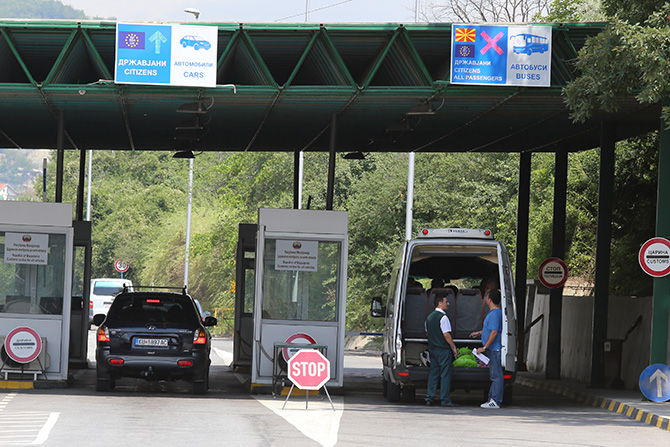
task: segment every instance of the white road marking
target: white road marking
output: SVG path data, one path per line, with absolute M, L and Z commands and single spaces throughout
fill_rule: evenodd
M 4 409 L 9 403 L 17 394 L 18 393 L 8 393 L 0 402 L 0 411 L 4 410 Z
M 51 430 L 55 425 L 59 417 L 60 413 L 58 412 L 51 412 L 46 422 L 41 429 L 35 439 L 31 444 L 34 445 L 40 445 L 44 443 L 48 438 L 49 434 Z
M 254 396 L 256 400 L 292 425 L 306 436 L 315 441 L 324 447 L 331 447 L 336 445 L 338 437 L 340 422 L 344 409 L 343 397 L 333 397 L 334 412 L 326 397 L 310 396 L 309 408 L 305 410 L 305 396 L 292 396 L 282 411 L 282 407 L 286 398 L 274 398 L 270 396 Z M 229 366 L 233 360 L 233 354 L 227 351 L 213 347 L 215 353 Z M 236 373 L 238 380 L 242 383 L 245 379 Z
M 41 445 L 47 440 L 50 433 L 59 418 L 60 412 L 29 411 L 21 412 L 10 412 L 5 409 L 14 397 L 16 397 L 17 393 L 10 393 L 3 398 L 0 402 L 0 446 L 21 445 Z
M 269 396 L 253 396 L 256 400 L 295 427 L 306 436 L 315 441 L 324 447 L 330 447 L 335 446 L 337 442 L 340 423 L 344 408 L 343 397 L 333 397 L 334 412 L 326 397 L 322 399 L 314 396 L 310 396 L 308 409 L 305 409 L 305 396 L 292 396 L 282 411 L 285 397 L 275 399 Z
M 214 350 L 217 355 L 218 356 L 223 360 L 226 365 L 227 366 L 228 366 L 233 362 L 233 358 L 234 358 L 233 354 L 231 353 L 215 347 L 213 347 Z

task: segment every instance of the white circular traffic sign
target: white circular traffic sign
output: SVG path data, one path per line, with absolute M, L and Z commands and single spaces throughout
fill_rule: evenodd
M 568 277 L 568 268 L 565 262 L 559 258 L 554 257 L 546 259 L 540 266 L 539 271 L 539 279 L 544 286 L 550 288 L 558 288 L 564 285 Z
M 313 349 L 301 349 L 288 360 L 288 377 L 299 389 L 308 390 L 317 390 L 324 386 L 330 378 L 330 362 L 320 351 Z
M 641 268 L 649 275 L 655 277 L 663 277 L 670 274 L 670 241 L 664 238 L 656 237 L 645 242 L 640 249 L 638 258 Z
M 30 327 L 17 327 L 10 332 L 7 336 L 4 344 L 5 350 L 10 359 L 18 363 L 25 364 L 30 363 L 38 357 L 42 349 L 42 342 L 38 333 Z
M 117 260 L 116 260 L 114 265 L 116 270 L 121 273 L 125 273 L 129 268 L 129 262 L 125 261 L 119 259 Z
M 295 333 L 290 336 L 286 339 L 285 343 L 289 344 L 308 345 L 312 345 L 316 344 L 316 340 L 310 335 L 306 333 Z M 282 354 L 285 361 L 288 362 L 291 357 L 304 346 L 295 346 L 297 347 L 283 348 L 282 350 Z

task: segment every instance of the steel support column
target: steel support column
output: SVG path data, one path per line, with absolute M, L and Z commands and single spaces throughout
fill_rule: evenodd
M 603 343 L 607 337 L 611 245 L 613 196 L 615 169 L 615 123 L 610 122 L 602 124 L 600 151 L 600 166 L 596 249 L 595 270 L 595 283 L 593 313 L 593 336 L 592 341 L 591 386 L 597 388 L 603 387 Z
M 667 364 L 670 360 L 668 353 L 670 349 L 669 323 L 670 317 L 670 275 L 660 278 L 655 278 L 653 291 L 652 328 L 651 338 L 650 363 Z M 660 143 L 658 167 L 657 211 L 656 220 L 656 236 L 670 239 L 670 197 L 670 130 L 665 122 L 661 122 Z M 664 99 L 663 106 L 670 106 L 670 99 Z
M 515 291 L 517 306 L 518 350 L 518 363 L 517 368 L 520 370 L 525 370 L 525 321 L 526 299 L 526 284 L 527 272 L 529 216 L 532 152 L 524 152 L 520 154 L 519 167 L 519 176 L 517 218 L 516 252 L 515 259 L 516 266 L 515 269 Z
M 554 210 L 552 236 L 552 256 L 565 259 L 565 234 L 566 212 L 567 179 L 568 169 L 568 152 L 563 148 L 558 148 L 556 153 L 555 160 L 554 203 Z M 563 287 L 551 289 L 550 295 L 546 371 L 546 379 L 561 379 L 561 336 L 562 314 L 562 301 Z
M 65 134 L 64 117 L 64 112 L 59 109 L 58 116 L 57 150 L 56 182 L 55 191 L 55 202 L 59 203 L 62 202 L 63 184 L 64 156 L 64 138 Z
M 337 118 L 336 114 L 333 114 L 331 120 L 329 155 L 328 178 L 326 205 L 326 210 L 333 210 L 334 183 L 335 175 L 335 157 L 337 122 Z
M 294 166 L 293 198 L 293 209 L 299 209 L 299 192 L 300 184 L 299 186 L 300 172 L 300 151 L 294 151 Z
M 79 176 L 79 180 L 77 189 L 76 210 L 76 220 L 81 221 L 83 220 L 84 194 L 84 186 L 86 170 L 86 152 L 83 148 L 80 151 Z

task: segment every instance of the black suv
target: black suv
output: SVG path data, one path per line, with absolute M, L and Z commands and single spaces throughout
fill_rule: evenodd
M 150 291 L 138 291 L 139 287 L 135 286 L 132 292 L 125 290 L 117 295 L 106 316 L 102 314 L 94 315 L 94 323 L 99 327 L 97 333 L 96 366 L 97 374 L 96 391 L 108 391 L 114 389 L 117 378 L 132 377 L 150 380 L 186 380 L 193 383 L 194 394 L 207 393 L 211 346 L 210 335 L 205 327 L 217 325 L 216 317 L 201 318 L 193 299 L 182 288 L 182 293 Z

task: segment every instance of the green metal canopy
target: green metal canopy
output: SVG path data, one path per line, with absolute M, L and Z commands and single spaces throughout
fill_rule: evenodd
M 223 151 L 328 151 L 331 116 L 337 115 L 337 150 L 447 152 L 467 151 L 508 152 L 585 149 L 599 146 L 602 121 L 616 121 L 617 140 L 659 128 L 660 105 L 642 106 L 632 98 L 622 101 L 618 114 L 597 113 L 585 124 L 572 123 L 560 90 L 575 76 L 574 61 L 586 38 L 600 32 L 605 24 L 551 24 L 553 35 L 551 88 L 450 85 L 449 80 L 451 24 L 398 25 L 238 24 L 190 23 L 218 27 L 217 88 L 127 85 L 113 84 L 116 23 L 87 21 L 0 21 L 0 27 L 0 147 L 55 148 L 59 112 L 65 113 L 66 148 L 98 149 L 171 150 L 184 141 L 193 142 L 197 149 Z M 176 111 L 199 101 L 207 111 L 201 121 L 202 129 L 193 130 L 192 115 Z

